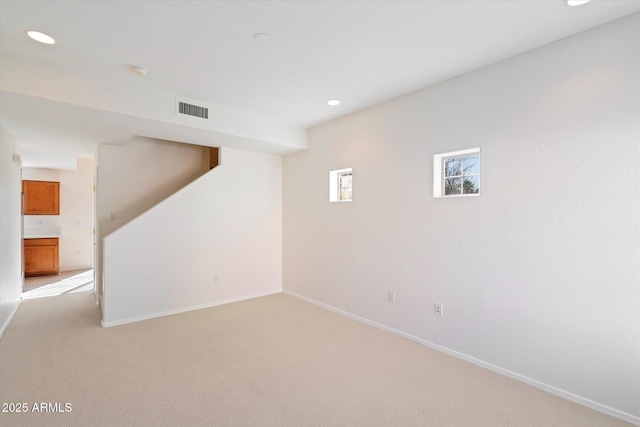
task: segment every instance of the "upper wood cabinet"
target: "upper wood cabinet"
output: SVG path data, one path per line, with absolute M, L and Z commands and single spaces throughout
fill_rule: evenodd
M 59 215 L 59 182 L 43 181 L 35 181 L 23 180 L 24 210 L 24 215 Z

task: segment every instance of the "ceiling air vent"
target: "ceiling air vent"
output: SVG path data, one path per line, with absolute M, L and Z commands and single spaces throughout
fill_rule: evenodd
M 187 102 L 177 99 L 177 113 L 179 114 L 202 118 L 204 119 L 208 119 L 208 107 L 201 106 L 196 104 L 192 102 Z

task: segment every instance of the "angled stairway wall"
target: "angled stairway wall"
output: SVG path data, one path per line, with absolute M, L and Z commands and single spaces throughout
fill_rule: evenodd
M 197 179 L 108 235 L 103 240 L 102 289 L 103 326 L 109 326 L 281 291 L 282 203 L 282 158 L 278 156 L 225 148 L 220 165 Z
M 124 145 L 98 145 L 98 184 L 97 217 L 100 236 L 104 237 L 108 235 L 208 171 L 209 160 L 208 147 L 180 143 L 171 141 L 139 137 Z
M 172 141 L 142 137 L 136 137 L 125 144 L 110 145 L 100 144 L 97 149 L 96 192 L 96 258 L 95 262 L 97 289 L 99 296 L 102 292 L 102 242 L 104 237 L 110 234 L 208 171 L 209 159 L 208 147 L 204 147 Z

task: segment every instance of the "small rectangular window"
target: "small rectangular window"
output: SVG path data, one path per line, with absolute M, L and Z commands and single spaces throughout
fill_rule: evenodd
M 480 148 L 472 149 L 440 154 L 434 156 L 434 197 L 467 196 L 479 195 L 480 189 Z
M 444 184 L 443 191 L 445 196 L 451 195 L 474 194 L 478 194 L 480 182 L 479 179 L 479 166 L 480 158 L 477 154 L 472 156 L 447 158 L 443 159 Z
M 351 168 L 347 168 L 331 171 L 330 170 L 329 179 L 329 198 L 330 202 L 347 202 L 352 201 L 353 193 L 353 176 Z
M 352 200 L 352 172 L 350 171 L 348 172 L 343 172 L 338 175 L 338 179 L 339 201 L 348 201 Z

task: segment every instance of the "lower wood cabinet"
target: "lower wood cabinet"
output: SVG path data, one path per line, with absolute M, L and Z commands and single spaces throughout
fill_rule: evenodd
M 58 261 L 59 243 L 58 238 L 34 238 L 30 239 L 24 239 L 24 251 L 25 277 L 48 275 L 55 275 L 59 273 Z

